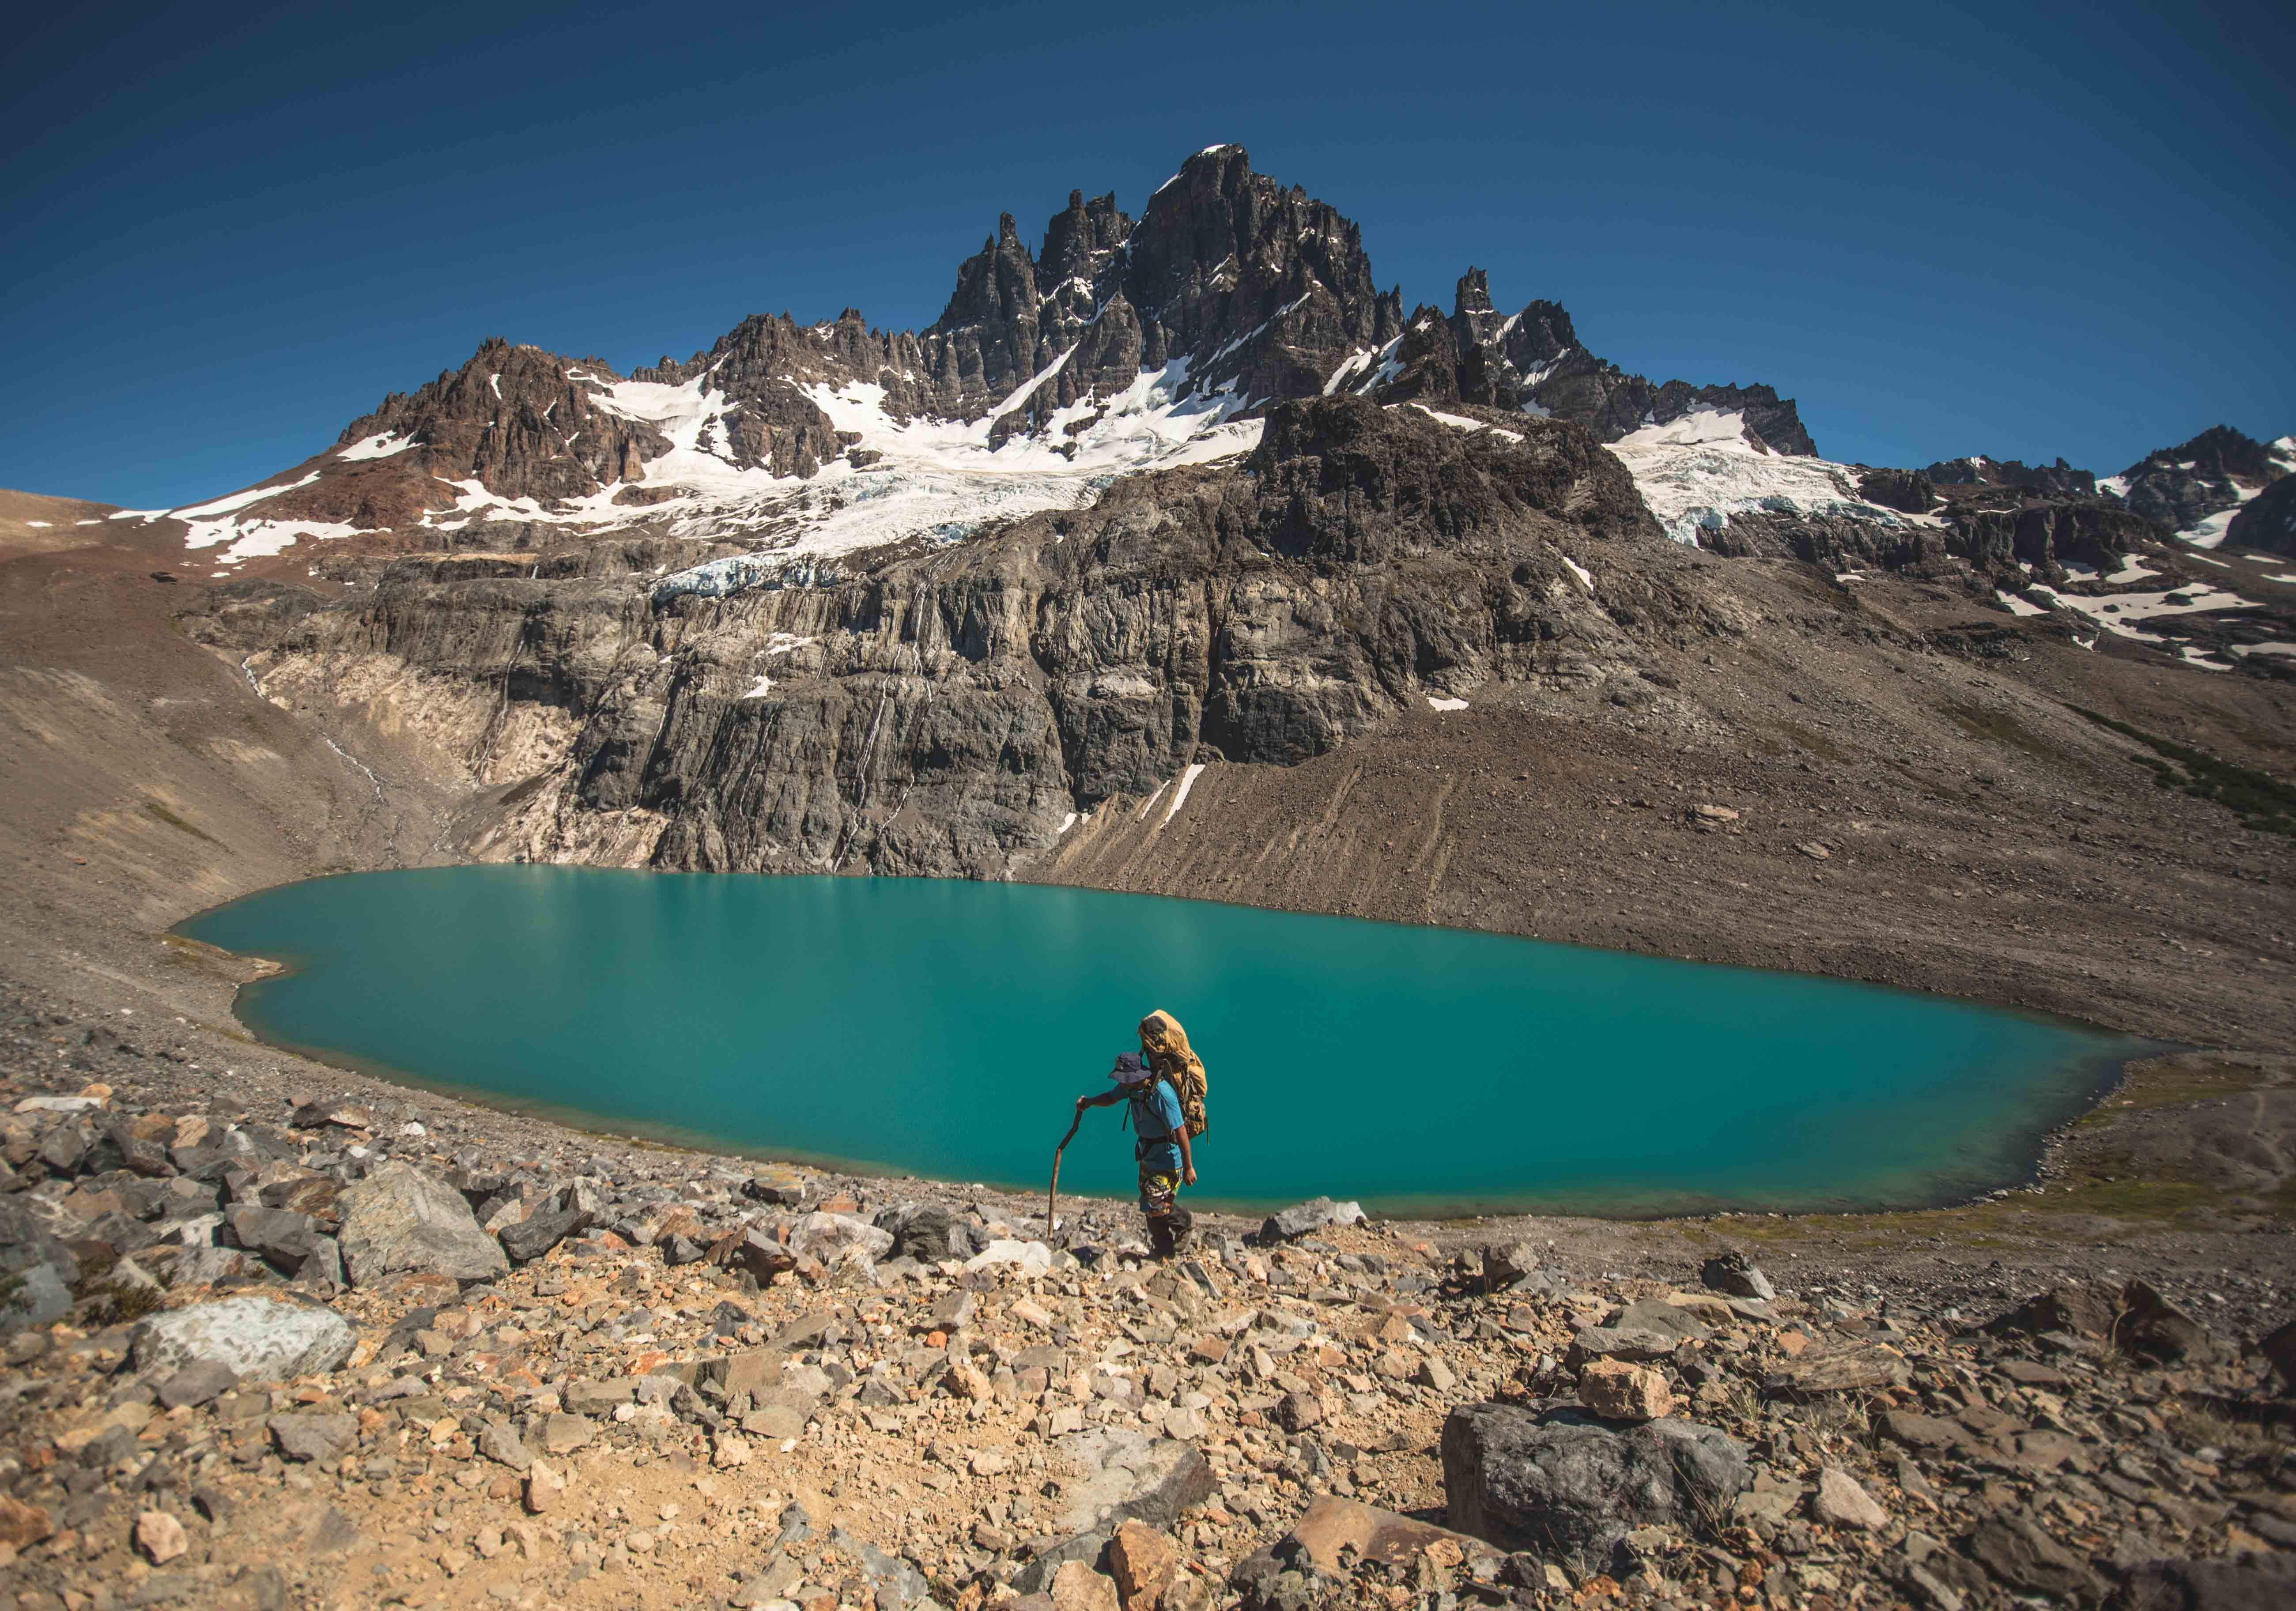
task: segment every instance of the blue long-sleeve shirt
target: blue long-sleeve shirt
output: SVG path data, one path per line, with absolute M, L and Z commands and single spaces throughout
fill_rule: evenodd
M 1148 1082 L 1128 1094 L 1133 1125 L 1140 1141 L 1140 1160 L 1161 1171 L 1177 1173 L 1182 1165 L 1177 1137 L 1185 1121 L 1178 1097 L 1168 1082 L 1160 1078 Z

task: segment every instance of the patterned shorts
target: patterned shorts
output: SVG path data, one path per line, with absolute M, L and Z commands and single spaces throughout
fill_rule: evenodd
M 1165 1170 L 1146 1160 L 1139 1164 L 1138 1180 L 1140 1206 L 1144 1214 L 1152 1220 L 1168 1218 L 1174 1213 L 1180 1178 L 1177 1171 Z

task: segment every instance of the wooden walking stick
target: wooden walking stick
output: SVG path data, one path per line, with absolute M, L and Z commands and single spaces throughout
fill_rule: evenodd
M 1056 1223 L 1057 1186 L 1062 1156 L 1067 1144 L 1073 1139 L 1080 1125 L 1083 1108 L 1079 1105 L 1070 1126 L 1056 1148 L 1049 1188 L 1046 1225 L 1046 1242 L 1051 1245 Z

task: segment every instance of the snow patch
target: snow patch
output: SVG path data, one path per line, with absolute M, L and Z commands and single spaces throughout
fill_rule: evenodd
M 1197 779 L 1205 769 L 1204 764 L 1192 764 L 1185 769 L 1179 779 L 1177 787 L 1161 821 L 1166 824 L 1178 813 L 1185 802 Z
M 2047 609 L 2010 593 L 1997 589 L 1996 598 L 2014 615 L 2021 617 L 2040 617 L 2049 613 Z
M 1675 541 L 1695 545 L 1701 531 L 1720 531 L 1734 515 L 1765 512 L 1844 518 L 1895 528 L 1938 523 L 1933 516 L 1911 516 L 1868 503 L 1858 495 L 1852 469 L 1813 457 L 1771 453 L 1747 438 L 1742 413 L 1701 409 L 1663 425 L 1649 424 L 1607 446 L 1628 468 L 1645 502 Z
M 1472 432 L 1488 430 L 1518 443 L 1524 439 L 1522 434 L 1467 417 L 1441 412 L 1420 404 L 1413 404 L 1419 411 L 1439 422 L 1463 431 Z
M 738 467 L 698 445 L 702 426 L 722 416 L 723 397 L 701 391 L 701 380 L 678 388 L 625 383 L 594 392 L 603 405 L 652 423 L 673 441 L 672 452 L 647 463 L 647 483 L 693 490 L 646 511 L 677 536 L 701 538 L 767 533 L 760 549 L 673 573 L 658 584 L 656 596 L 720 596 L 793 574 L 805 562 L 911 539 L 944 544 L 960 541 L 992 523 L 1087 504 L 1124 474 L 1231 458 L 1258 446 L 1262 422 L 1231 419 L 1245 405 L 1229 394 L 1185 396 L 1191 363 L 1183 357 L 1156 371 L 1144 371 L 1113 397 L 1091 395 L 1047 414 L 1043 433 L 1014 436 L 991 447 L 994 413 L 971 422 L 920 416 L 902 420 L 887 412 L 882 386 L 859 382 L 801 388 L 839 430 L 857 433 L 859 451 L 879 456 L 862 468 L 840 457 L 808 481 Z M 629 521 L 629 511 L 610 506 L 616 487 L 577 503 L 569 513 L 522 514 L 530 519 Z M 1065 355 L 1006 400 L 1009 413 L 1058 371 Z
M 1429 706 L 1437 712 L 1445 713 L 1466 709 L 1470 707 L 1468 701 L 1463 699 L 1430 695 L 1425 696 Z
M 282 486 L 269 486 L 250 488 L 203 504 L 159 511 L 178 519 L 194 520 L 232 513 L 275 495 L 311 485 L 319 478 L 319 472 L 314 471 L 297 481 Z
M 417 446 L 414 438 L 398 437 L 392 433 L 380 433 L 338 449 L 335 455 L 340 460 L 355 462 L 389 457 Z
M 1562 562 L 1584 585 L 1592 593 L 1594 586 L 1594 578 L 1592 573 L 1570 556 L 1562 555 Z

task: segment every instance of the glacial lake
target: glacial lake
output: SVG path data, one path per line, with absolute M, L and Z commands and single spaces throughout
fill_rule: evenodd
M 1174 1012 L 1209 1066 L 1210 1104 L 1194 1201 L 1251 1206 L 1324 1193 L 1394 1212 L 1528 1210 L 1631 1215 L 1714 1210 L 1820 1210 L 1931 1206 L 2023 1179 L 2045 1132 L 2075 1114 L 2149 1043 L 1951 1000 L 1799 975 L 1715 967 L 1483 934 L 1069 888 L 919 879 L 666 874 L 545 866 L 473 866 L 336 876 L 271 889 L 193 918 L 177 933 L 289 967 L 241 992 L 236 1012 L 263 1039 L 336 1064 L 615 1134 L 641 1134 L 738 1152 L 1041 1190 L 1076 1094 L 1107 1089 L 1106 1071 L 1151 1008 Z M 1129 1196 L 1134 1174 L 1122 1107 L 1089 1111 L 1062 1164 L 1062 1191 Z

